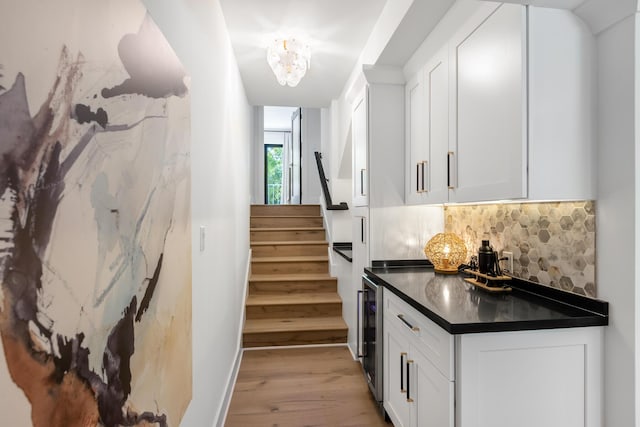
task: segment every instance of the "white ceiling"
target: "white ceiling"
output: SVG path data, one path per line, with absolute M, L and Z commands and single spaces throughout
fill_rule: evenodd
M 264 108 L 263 125 L 264 129 L 273 130 L 290 130 L 292 126 L 292 114 L 298 108 L 294 107 L 270 106 L 265 106 Z
M 220 0 L 221 5 L 249 102 L 253 105 L 328 107 L 332 99 L 338 98 L 381 12 L 386 0 Z M 280 86 L 266 61 L 266 46 L 273 38 L 291 35 L 305 41 L 311 46 L 311 67 L 297 87 Z

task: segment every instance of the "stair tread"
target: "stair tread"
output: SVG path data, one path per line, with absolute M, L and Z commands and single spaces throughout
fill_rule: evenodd
M 259 227 L 257 228 L 253 227 L 249 229 L 251 230 L 249 231 L 321 231 L 319 230 L 324 231 L 324 227 L 291 227 L 275 228 Z
M 254 263 L 269 263 L 292 262 L 321 262 L 328 261 L 328 256 L 322 255 L 315 255 L 313 256 L 293 256 L 253 257 L 251 261 Z
M 249 281 L 256 282 L 264 281 L 265 282 L 295 281 L 313 281 L 336 280 L 336 278 L 331 276 L 328 274 L 320 274 L 315 273 L 311 274 L 253 274 L 249 277 Z
M 293 294 L 289 293 L 275 294 L 251 294 L 247 297 L 246 304 L 248 306 L 290 305 L 322 304 L 325 303 L 333 304 L 342 302 L 340 296 L 335 292 L 313 292 L 315 293 Z
M 266 246 L 279 245 L 283 246 L 288 245 L 327 245 L 328 247 L 328 242 L 325 240 L 321 240 L 315 241 L 311 240 L 307 241 L 293 240 L 287 241 L 263 241 L 251 242 L 251 246 Z
M 250 212 L 250 216 L 296 216 L 315 217 L 322 216 L 322 213 L 320 205 L 251 205 Z
M 323 218 L 322 215 L 252 215 L 249 217 L 254 218 L 261 218 L 259 219 L 266 218 L 302 218 L 306 219 L 311 218 Z
M 246 319 L 243 332 L 246 334 L 257 333 L 285 332 L 292 331 L 311 331 L 334 330 L 346 330 L 347 326 L 342 317 L 336 316 L 330 317 L 311 317 L 289 318 L 259 319 Z

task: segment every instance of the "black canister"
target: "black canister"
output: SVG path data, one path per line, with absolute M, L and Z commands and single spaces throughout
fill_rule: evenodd
M 482 244 L 478 251 L 478 268 L 480 273 L 489 274 L 493 268 L 493 264 L 495 257 L 493 249 L 490 245 L 488 240 L 482 240 Z

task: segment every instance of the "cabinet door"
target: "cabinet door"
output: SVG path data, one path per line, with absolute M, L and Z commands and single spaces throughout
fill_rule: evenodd
M 454 382 L 449 380 L 419 351 L 413 346 L 410 353 L 410 362 L 411 398 L 415 401 L 412 405 L 412 427 L 454 427 Z
M 424 120 L 426 124 L 426 133 L 425 137 L 428 149 L 428 162 L 424 168 L 425 181 L 424 202 L 429 203 L 442 203 L 448 201 L 447 160 L 449 141 L 449 83 L 448 52 L 444 48 L 428 62 L 425 68 L 424 84 L 425 88 Z
M 425 91 L 423 82 L 424 72 L 420 71 L 417 75 L 406 84 L 405 89 L 406 131 L 406 168 L 405 195 L 407 204 L 417 204 L 424 203 L 425 190 L 428 183 L 425 176 L 425 167 L 428 167 L 429 162 L 428 155 L 428 146 L 424 136 L 425 131 L 424 102 Z
M 352 130 L 353 170 L 352 174 L 353 190 L 353 206 L 367 206 L 368 202 L 368 99 L 366 88 L 363 95 L 355 102 L 352 117 Z
M 406 127 L 407 143 L 406 147 L 407 161 L 406 199 L 408 204 L 435 203 L 443 203 L 448 201 L 447 175 L 447 158 L 449 134 L 449 84 L 448 55 L 447 50 L 443 49 L 435 55 L 415 77 L 407 83 L 405 90 L 407 119 Z
M 603 327 L 584 327 L 460 335 L 456 337 L 458 354 L 457 411 L 458 423 L 466 427 L 586 427 L 602 426 L 602 351 Z
M 352 282 L 351 293 L 353 300 L 357 300 L 357 291 L 361 289 L 362 277 L 365 267 L 369 266 L 369 246 L 368 241 L 369 229 L 368 208 L 355 208 L 351 210 L 352 214 L 352 261 L 351 266 Z M 360 347 L 361 343 L 357 343 L 358 351 L 363 351 L 362 347 Z
M 449 158 L 451 190 L 449 196 L 450 201 L 459 202 L 518 198 L 527 197 L 527 134 L 526 59 L 526 8 L 519 5 L 501 4 L 489 16 L 477 15 L 466 24 L 451 41 L 450 50 L 452 92 L 451 96 L 452 120 Z
M 411 408 L 410 404 L 407 400 L 406 390 L 407 386 L 407 367 L 409 345 L 409 341 L 402 331 L 385 318 L 384 323 L 384 355 L 383 359 L 384 373 L 384 408 L 391 419 L 395 427 L 411 427 Z

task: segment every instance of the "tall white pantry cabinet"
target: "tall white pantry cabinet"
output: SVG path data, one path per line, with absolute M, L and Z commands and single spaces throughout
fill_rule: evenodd
M 376 223 L 372 221 L 370 213 L 372 209 L 404 205 L 404 77 L 401 70 L 395 67 L 364 66 L 361 78 L 354 86 L 351 97 L 352 113 L 351 129 L 352 143 L 352 214 L 353 270 L 352 280 L 354 293 L 360 288 L 363 269 L 370 265 L 370 257 L 371 239 L 377 238 Z

